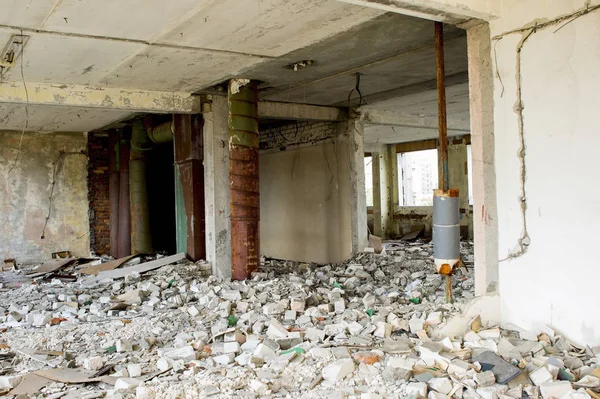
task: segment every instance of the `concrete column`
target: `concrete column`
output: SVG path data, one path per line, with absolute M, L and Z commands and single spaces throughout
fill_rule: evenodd
M 394 196 L 393 192 L 394 186 L 393 182 L 394 174 L 395 152 L 391 145 L 383 145 L 378 148 L 376 152 L 373 152 L 373 166 L 374 216 L 375 220 L 374 229 L 374 234 L 383 238 L 388 238 L 392 235 L 394 230 L 393 213 L 393 200 Z
M 120 135 L 117 131 L 111 131 L 109 134 L 109 195 L 110 217 L 110 253 L 113 257 L 118 258 L 119 236 L 118 237 L 119 227 L 119 202 L 120 180 L 120 167 L 119 163 Z
M 473 183 L 474 217 L 475 295 L 482 295 L 492 292 L 496 292 L 498 280 L 498 230 L 496 196 L 496 187 L 494 149 L 493 92 L 493 76 L 491 50 L 490 30 L 487 22 L 473 26 L 467 27 L 467 39 L 469 82 L 471 137 Z
M 343 165 L 338 164 L 339 176 L 349 176 L 349 194 L 341 200 L 350 202 L 350 234 L 352 254 L 355 255 L 364 250 L 368 243 L 367 211 L 365 185 L 364 154 L 364 122 L 359 119 L 351 119 L 340 123 L 342 127 L 339 139 L 336 145 L 339 153 L 344 152 L 338 157 L 342 161 Z M 346 206 L 340 206 L 341 210 Z M 343 169 L 348 168 L 347 172 Z
M 118 244 L 118 258 L 131 255 L 131 237 L 130 214 L 130 185 L 129 168 L 131 127 L 126 127 L 121 133 L 119 147 L 119 189 Z
M 465 228 L 461 226 L 469 226 L 470 222 L 468 196 L 469 198 L 468 185 L 467 146 L 464 139 L 461 143 L 455 145 L 451 139 L 448 149 L 449 181 L 450 187 L 459 189 L 460 200 L 459 203 L 461 219 L 460 220 L 461 232 Z
M 244 280 L 250 278 L 252 272 L 258 269 L 260 246 L 259 230 L 260 212 L 259 167 L 258 95 L 258 82 L 241 79 L 234 79 L 229 82 L 228 100 L 229 104 L 229 126 L 230 194 L 231 206 L 230 213 L 232 244 L 231 242 L 232 276 L 233 280 Z
M 188 258 L 194 261 L 205 259 L 206 254 L 205 247 L 205 213 L 203 156 L 202 119 L 201 115 L 179 114 L 174 116 L 174 144 L 176 211 L 176 232 L 177 252 L 186 252 Z
M 231 279 L 231 239 L 230 216 L 229 162 L 228 127 L 228 118 L 229 110 L 227 96 L 212 96 L 210 100 L 203 104 L 202 111 L 204 121 L 203 126 L 204 158 L 204 178 L 206 234 L 206 259 L 211 263 L 213 275 L 223 278 L 227 280 Z
M 373 234 L 380 237 L 383 236 L 382 213 L 382 204 L 381 181 L 380 163 L 381 147 L 377 147 L 377 149 L 371 152 L 372 156 L 372 160 L 371 164 L 372 170 L 373 192 L 373 213 L 374 223 Z

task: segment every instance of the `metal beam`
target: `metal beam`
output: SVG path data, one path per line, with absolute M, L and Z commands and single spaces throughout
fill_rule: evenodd
M 332 121 L 340 121 L 348 119 L 348 114 L 346 110 L 341 108 L 294 103 L 260 101 L 258 104 L 258 113 L 260 118 L 296 120 L 309 120 Z
M 135 90 L 115 88 L 101 88 L 73 85 L 37 83 L 27 83 L 27 91 L 21 82 L 6 82 L 0 84 L 0 103 L 10 103 L 36 105 L 43 105 L 122 110 L 135 112 L 158 113 L 199 113 L 201 109 L 200 98 L 189 93 L 179 92 L 170 92 Z
M 448 23 L 455 24 L 474 18 L 488 21 L 497 17 L 497 4 L 487 4 L 495 2 L 482 2 L 479 0 L 464 0 L 460 2 L 444 0 L 337 0 L 345 3 L 377 9 L 389 12 L 399 13 L 415 17 Z
M 387 110 L 369 109 L 359 109 L 365 122 L 369 124 L 405 127 L 412 127 L 426 129 L 438 130 L 438 122 L 437 117 L 423 117 L 411 114 L 404 114 Z M 468 119 L 449 119 L 448 124 L 453 131 L 470 132 L 470 125 Z

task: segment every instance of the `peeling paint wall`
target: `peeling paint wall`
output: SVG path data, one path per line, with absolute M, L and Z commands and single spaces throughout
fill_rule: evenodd
M 18 161 L 14 164 L 22 132 L 0 131 L 0 259 L 16 258 L 17 262 L 25 264 L 38 262 L 49 259 L 53 251 L 69 250 L 76 256 L 89 256 L 88 194 L 87 185 L 87 155 L 80 153 L 86 151 L 87 139 L 85 133 L 55 133 L 45 134 L 28 132 L 24 134 Z M 50 214 L 44 235 L 45 239 L 41 239 L 45 221 L 50 210 Z M 53 175 L 55 181 L 51 204 L 49 198 L 52 190 Z
M 491 22 L 492 48 L 491 60 L 497 59 L 494 70 L 494 113 L 499 245 L 499 287 L 503 322 L 516 324 L 524 328 L 534 328 L 539 325 L 551 326 L 576 342 L 593 346 L 600 344 L 600 320 L 595 313 L 600 272 L 592 251 L 597 246 L 600 217 L 599 189 L 597 183 L 597 163 L 600 140 L 597 117 L 600 98 L 600 8 L 577 18 L 568 14 L 600 5 L 600 1 L 535 1 L 504 1 L 502 18 Z M 537 23 L 538 29 L 505 34 L 509 30 L 531 27 Z M 566 17 L 562 21 L 545 27 L 543 23 L 562 16 Z
M 350 201 L 348 197 L 350 190 L 350 184 L 348 152 L 343 149 L 345 144 L 341 141 L 337 143 L 330 139 L 323 141 L 317 138 L 317 144 L 298 147 L 283 151 L 261 151 L 260 160 L 261 218 L 260 224 L 261 246 L 261 255 L 274 258 L 323 263 L 343 261 L 351 256 Z M 298 137 L 309 135 L 314 138 L 325 136 L 332 137 L 338 133 L 338 123 L 309 123 L 312 128 L 304 130 Z M 293 147 L 296 129 L 283 127 L 281 133 L 288 139 L 287 145 Z M 261 141 L 269 140 L 267 132 L 261 132 Z M 274 138 L 281 136 L 270 131 Z

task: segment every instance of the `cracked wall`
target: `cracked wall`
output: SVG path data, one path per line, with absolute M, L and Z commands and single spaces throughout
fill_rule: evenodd
M 22 132 L 0 131 L 0 259 L 16 258 L 17 262 L 24 264 L 34 263 L 49 259 L 53 251 L 69 250 L 76 256 L 89 256 L 89 228 L 88 219 L 86 135 L 82 133 L 51 133 L 47 134 L 28 132 L 24 134 L 18 161 L 14 163 Z M 47 225 L 43 227 L 49 214 Z
M 600 41 L 600 1 L 542 2 L 505 0 L 504 12 L 501 18 L 490 23 L 494 66 L 494 115 L 498 218 L 499 286 L 503 320 L 528 329 L 547 324 L 577 342 L 592 345 L 600 345 L 600 319 L 591 316 L 592 304 L 597 301 L 596 282 L 600 280 L 600 270 L 590 255 L 597 244 L 597 226 L 600 222 L 600 208 L 598 201 L 596 150 L 600 144 L 596 114 L 600 100 Z

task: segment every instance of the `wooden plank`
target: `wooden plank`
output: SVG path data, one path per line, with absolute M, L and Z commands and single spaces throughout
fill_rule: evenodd
M 89 281 L 98 281 L 109 278 L 117 279 L 118 278 L 123 278 L 128 275 L 134 272 L 140 273 L 144 273 L 178 261 L 186 258 L 184 252 L 178 254 L 166 257 L 161 258 L 156 260 L 125 268 L 117 269 L 118 270 L 104 271 L 99 273 L 98 276 Z
M 76 260 L 76 258 L 68 258 L 66 259 L 55 259 L 48 261 L 44 263 L 36 269 L 30 271 L 27 275 L 34 274 L 43 274 L 50 273 L 65 267 Z
M 83 274 L 94 275 L 98 275 L 100 272 L 113 270 L 119 268 L 119 267 L 133 258 L 139 256 L 139 254 L 132 255 L 117 259 L 112 261 L 89 267 L 78 271 Z

